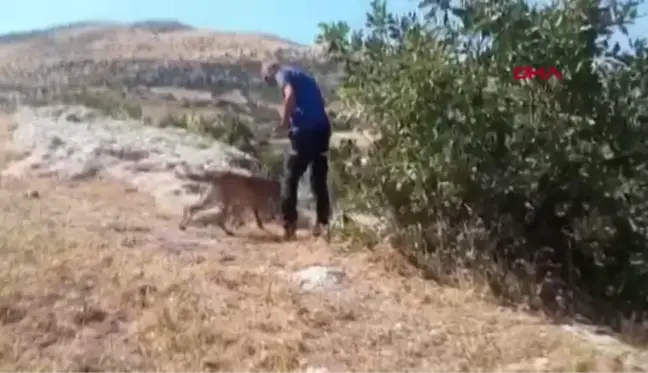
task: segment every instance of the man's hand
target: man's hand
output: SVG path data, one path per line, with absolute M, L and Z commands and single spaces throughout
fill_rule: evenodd
M 273 132 L 271 136 L 275 136 L 279 135 L 279 136 L 288 134 L 289 128 L 286 127 L 282 124 L 273 128 Z

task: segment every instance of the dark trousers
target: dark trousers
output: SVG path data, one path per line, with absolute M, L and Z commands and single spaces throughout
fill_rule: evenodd
M 310 181 L 312 192 L 316 199 L 317 222 L 321 224 L 328 224 L 330 215 L 330 204 L 327 180 L 328 172 L 328 153 L 331 134 L 330 128 L 321 130 L 300 130 L 296 132 L 291 132 L 290 137 L 292 148 L 291 154 L 287 158 L 285 164 L 285 170 L 282 188 L 282 209 L 285 227 L 293 227 L 297 220 L 297 197 L 299 181 L 309 166 L 311 166 L 311 177 Z

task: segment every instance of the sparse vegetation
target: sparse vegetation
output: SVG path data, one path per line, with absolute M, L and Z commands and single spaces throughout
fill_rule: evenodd
M 219 138 L 226 133 L 227 129 L 221 122 L 218 117 L 214 116 L 210 117 L 189 112 L 185 112 L 181 113 L 172 113 L 165 116 L 154 124 L 162 128 L 169 127 L 182 128 L 212 138 Z
M 104 114 L 119 119 L 142 119 L 143 114 L 141 106 L 136 103 L 131 103 L 124 98 L 124 93 L 113 90 L 103 90 L 101 91 L 93 91 L 65 93 L 53 99 L 55 101 L 60 101 L 67 104 L 83 105 L 98 110 Z M 48 104 L 52 102 L 48 100 L 43 103 Z
M 610 321 L 630 316 L 648 308 L 648 242 L 645 227 L 648 222 L 648 153 L 647 94 L 643 76 L 648 66 L 645 40 L 631 40 L 631 51 L 623 51 L 611 39 L 613 30 L 622 30 L 637 17 L 637 3 L 623 1 L 610 4 L 593 0 L 558 1 L 548 5 L 530 5 L 523 1 L 466 1 L 455 7 L 436 0 L 423 1 L 421 17 L 387 14 L 384 1 L 372 1 L 367 31 L 353 33 L 343 24 L 323 25 L 322 42 L 328 42 L 330 56 L 346 66 L 339 95 L 348 111 L 369 125 L 378 138 L 363 158 L 362 151 L 348 152 L 339 171 L 354 183 L 345 183 L 349 201 L 359 209 L 390 218 L 395 245 L 402 247 L 432 278 L 447 279 L 468 269 L 502 297 L 548 306 L 553 310 L 574 311 Z M 559 66 L 565 79 L 558 81 L 514 81 L 513 65 Z
M 258 136 L 250 129 L 250 125 L 244 121 L 241 117 L 235 116 L 207 116 L 190 113 L 181 113 L 177 114 L 170 114 L 159 121 L 157 125 L 161 127 L 172 127 L 183 128 L 196 133 L 218 140 L 235 147 L 253 156 L 258 158 L 262 149 L 259 146 Z

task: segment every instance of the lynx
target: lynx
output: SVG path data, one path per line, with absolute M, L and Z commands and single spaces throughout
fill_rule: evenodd
M 217 224 L 227 235 L 233 235 L 232 231 L 226 227 L 225 222 L 229 215 L 233 213 L 241 224 L 242 222 L 242 214 L 245 208 L 252 209 L 258 228 L 265 229 L 261 216 L 268 216 L 275 219 L 278 215 L 281 191 L 279 182 L 261 177 L 241 175 L 228 171 L 219 171 L 199 175 L 191 174 L 185 175 L 191 180 L 202 182 L 206 182 L 210 184 L 208 188 L 197 202 L 186 206 L 183 212 L 183 217 L 179 225 L 179 229 L 184 230 L 197 212 L 214 205 L 220 201 L 223 205 L 217 219 Z

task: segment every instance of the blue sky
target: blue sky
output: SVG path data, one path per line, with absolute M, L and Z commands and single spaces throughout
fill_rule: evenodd
M 50 25 L 90 19 L 129 21 L 160 18 L 169 19 L 177 19 L 192 26 L 232 31 L 255 31 L 275 34 L 302 43 L 312 43 L 318 31 L 318 22 L 344 20 L 355 26 L 362 26 L 369 0 L 326 0 L 322 1 L 304 0 L 5 0 L 0 10 L 0 33 L 44 27 Z M 396 11 L 403 12 L 414 9 L 416 3 L 409 0 L 392 0 L 391 8 Z
M 129 21 L 160 18 L 167 19 L 175 19 L 194 26 L 229 31 L 249 31 L 270 33 L 302 43 L 311 43 L 318 32 L 317 23 L 325 21 L 347 21 L 354 28 L 363 26 L 369 0 L 174 0 L 4 0 L 0 12 L 0 33 L 38 28 L 84 20 L 100 20 Z M 390 0 L 391 10 L 401 13 L 415 8 L 416 0 Z M 648 36 L 648 18 L 644 17 L 636 26 L 631 29 L 632 34 Z M 648 4 L 643 4 L 641 13 L 648 13 Z

